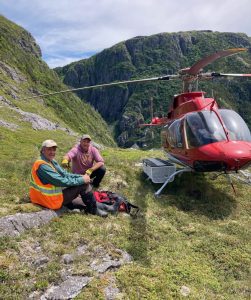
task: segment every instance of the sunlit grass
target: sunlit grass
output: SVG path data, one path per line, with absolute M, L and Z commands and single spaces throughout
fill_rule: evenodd
M 3 270 L 0 275 L 2 283 L 0 294 L 10 299 L 14 297 L 25 298 L 34 290 L 44 291 L 50 284 L 61 281 L 59 274 L 62 267 L 60 260 L 61 255 L 74 252 L 79 245 L 87 244 L 90 250 L 99 244 L 112 253 L 114 246 L 123 249 L 130 253 L 134 259 L 133 263 L 125 266 L 115 272 L 118 287 L 120 288 L 123 299 L 182 299 L 180 288 L 186 285 L 190 290 L 189 299 L 248 299 L 249 294 L 248 281 L 250 261 L 250 233 L 248 229 L 250 224 L 250 187 L 236 184 L 237 196 L 233 193 L 224 177 L 219 177 L 217 181 L 212 181 L 209 175 L 197 174 L 185 174 L 170 184 L 159 198 L 155 198 L 153 193 L 159 187 L 146 180 L 139 165 L 143 158 L 161 156 L 161 152 L 113 149 L 105 149 L 102 153 L 106 161 L 107 173 L 103 186 L 127 196 L 129 200 L 140 207 L 140 212 L 137 218 L 122 215 L 111 216 L 101 221 L 99 217 L 90 215 L 67 214 L 43 227 L 26 232 L 19 239 L 2 239 L 0 256 Z M 20 188 L 8 189 L 9 195 L 2 203 L 15 212 L 27 204 L 16 204 L 14 199 L 16 194 L 21 198 L 25 195 L 25 190 L 21 186 L 27 186 L 29 173 L 29 161 L 27 157 L 26 164 L 13 164 L 9 173 L 6 166 L 3 172 L 12 183 Z M 51 261 L 43 268 L 39 270 L 22 261 L 18 254 L 24 252 L 26 247 L 38 242 L 43 250 Z M 104 299 L 102 290 L 108 282 L 105 278 L 95 279 L 82 292 L 76 299 Z M 90 257 L 90 253 L 76 260 L 73 265 L 76 274 L 93 275 L 93 273 L 85 263 Z M 15 257 L 15 264 L 10 261 L 9 256 Z M 59 157 L 67 147 L 60 149 Z M 6 289 L 11 284 L 17 288 Z M 24 179 L 19 186 L 18 181 Z M 124 184 L 119 185 L 120 179 Z

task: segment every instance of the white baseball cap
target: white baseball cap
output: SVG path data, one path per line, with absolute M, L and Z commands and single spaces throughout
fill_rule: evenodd
M 91 141 L 91 139 L 90 135 L 86 134 L 84 134 L 81 138 L 81 140 L 88 139 Z
M 57 143 L 55 141 L 51 140 L 45 140 L 44 142 L 43 140 L 42 147 L 50 148 L 51 147 L 57 147 Z

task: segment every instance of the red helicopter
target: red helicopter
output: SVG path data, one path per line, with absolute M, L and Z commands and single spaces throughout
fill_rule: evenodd
M 167 154 L 169 160 L 184 167 L 182 169 L 172 172 L 165 181 L 163 185 L 155 194 L 158 195 L 166 185 L 169 182 L 173 179 L 175 175 L 181 172 L 191 171 L 206 172 L 218 171 L 227 174 L 248 168 L 251 164 L 251 135 L 248 127 L 240 115 L 234 111 L 226 109 L 220 109 L 217 104 L 215 99 L 211 98 L 206 98 L 204 92 L 198 90 L 198 82 L 201 80 L 223 77 L 251 77 L 251 74 L 231 74 L 211 72 L 206 74 L 201 71 L 204 67 L 218 59 L 248 50 L 244 48 L 235 48 L 220 51 L 202 59 L 191 67 L 180 70 L 178 74 L 158 77 L 102 84 L 84 87 L 46 94 L 37 96 L 44 96 L 67 92 L 126 84 L 154 81 L 171 80 L 178 79 L 183 81 L 183 93 L 174 96 L 173 101 L 166 117 L 158 118 L 153 118 L 151 124 L 141 124 L 144 126 L 162 126 L 161 139 L 162 137 L 162 145 Z
M 220 51 L 201 60 L 189 68 L 180 70 L 179 75 L 173 75 L 183 80 L 183 93 L 175 96 L 166 118 L 153 118 L 150 126 L 163 125 L 162 138 L 163 148 L 168 152 L 169 156 L 192 168 L 196 171 L 206 172 L 213 171 L 237 171 L 241 169 L 246 168 L 251 164 L 251 135 L 248 127 L 242 118 L 234 111 L 226 109 L 219 109 L 215 99 L 205 97 L 205 93 L 200 91 L 193 91 L 194 87 L 198 88 L 198 81 L 217 77 L 231 77 L 235 76 L 242 77 L 251 77 L 251 74 L 202 73 L 202 68 L 219 58 L 231 55 L 247 49 L 239 48 Z
M 205 97 L 205 92 L 198 91 L 198 80 L 211 79 L 217 77 L 251 77 L 251 74 L 233 74 L 217 73 L 213 72 L 209 73 L 202 73 L 202 68 L 220 58 L 247 50 L 242 48 L 236 48 L 217 52 L 195 63 L 192 67 L 181 70 L 178 75 L 167 76 L 166 80 L 176 78 L 180 78 L 183 82 L 183 93 L 175 96 L 166 117 L 162 118 L 153 118 L 151 124 L 144 124 L 144 126 L 163 126 L 161 134 L 162 140 L 162 145 L 170 161 L 183 166 L 183 168 L 170 174 L 162 186 L 155 194 L 159 195 L 168 182 L 179 173 L 190 171 L 207 172 L 222 172 L 229 175 L 232 171 L 236 172 L 240 171 L 242 176 L 234 176 L 238 179 L 250 184 L 250 173 L 242 170 L 248 168 L 251 164 L 251 135 L 248 127 L 240 115 L 234 111 L 226 109 L 220 109 L 217 104 L 215 99 Z M 234 190 L 232 182 L 230 182 Z

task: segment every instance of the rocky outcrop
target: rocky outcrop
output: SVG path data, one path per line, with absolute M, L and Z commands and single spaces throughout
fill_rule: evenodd
M 10 123 L 0 119 L 0 127 L 5 127 L 11 130 L 15 130 L 19 128 L 19 126 L 13 123 Z
M 109 271 L 110 272 L 117 269 L 126 264 L 132 261 L 132 256 L 125 251 L 109 245 L 109 251 L 101 245 L 85 244 L 81 244 L 71 253 L 63 254 L 60 260 L 60 267 L 59 273 L 61 279 L 48 287 L 47 291 L 38 290 L 34 291 L 29 295 L 29 299 L 39 299 L 43 300 L 56 299 L 71 299 L 75 298 L 87 284 L 95 278 L 99 278 Z M 29 229 L 37 228 L 46 224 L 56 217 L 60 216 L 68 210 L 63 208 L 57 211 L 49 210 L 48 209 L 33 213 L 17 213 L 17 214 L 0 218 L 0 237 L 8 236 L 13 237 L 18 236 Z M 28 243 L 21 240 L 18 256 L 23 263 L 28 266 L 31 271 L 43 268 L 55 258 L 45 255 L 43 248 L 37 240 L 33 239 Z M 120 292 L 116 285 L 116 279 L 111 274 L 106 276 L 106 282 L 108 278 L 108 283 L 103 292 L 106 299 L 115 299 Z M 87 271 L 93 276 L 79 275 L 75 275 L 71 264 L 78 260 L 81 256 L 87 267 Z
M 0 73 L 1 73 L 7 76 L 14 81 L 18 83 L 22 82 L 27 81 L 27 80 L 22 73 L 18 70 L 10 66 L 5 63 L 0 61 Z
M 69 135 L 73 135 L 76 136 L 77 134 L 73 131 L 71 129 L 60 126 L 60 124 L 51 121 L 34 113 L 28 112 L 26 112 L 18 108 L 11 104 L 12 103 L 5 98 L 6 97 L 0 96 L 0 103 L 1 103 L 9 108 L 9 109 L 13 110 L 22 116 L 23 120 L 32 124 L 32 128 L 35 130 L 61 130 L 68 133 Z M 9 129 L 15 129 L 19 128 L 19 126 L 13 123 L 9 123 L 2 120 L 0 120 L 0 126 L 3 126 L 8 128 Z
M 24 51 L 32 54 L 38 58 L 39 58 L 43 55 L 42 54 L 40 47 L 36 44 L 35 40 L 32 36 L 31 34 L 26 31 L 23 31 L 23 36 L 20 36 L 17 42 L 18 44 Z
M 66 300 L 75 298 L 81 291 L 92 279 L 91 277 L 83 276 L 69 276 L 67 279 L 60 284 L 59 285 L 50 287 L 41 297 L 40 299 L 43 300 L 51 300 L 55 299 Z
M 57 211 L 51 210 L 43 210 L 38 212 L 32 213 L 18 213 L 14 215 L 12 215 L 0 218 L 0 237 L 7 236 L 18 236 L 25 231 L 33 228 L 42 226 L 49 222 L 54 218 L 59 216 L 66 211 L 65 208 L 64 208 Z
M 72 299 L 77 296 L 86 285 L 96 277 L 101 277 L 105 273 L 112 270 L 115 270 L 126 264 L 131 262 L 132 258 L 127 252 L 120 249 L 114 248 L 113 251 L 116 255 L 116 257 L 114 257 L 108 253 L 107 254 L 107 249 L 99 245 L 92 249 L 87 245 L 79 246 L 76 252 L 72 254 L 67 254 L 72 256 L 72 262 L 80 256 L 84 256 L 87 261 L 87 265 L 89 265 L 91 271 L 92 269 L 93 276 L 77 276 L 72 274 L 71 266 L 66 264 L 61 271 L 62 282 L 56 285 L 53 285 L 47 289 L 47 291 L 41 296 L 40 300 L 65 299 Z M 116 286 L 116 281 L 114 277 L 110 275 L 105 276 L 110 279 L 107 287 L 103 291 L 106 299 L 114 299 L 118 295 L 120 291 Z

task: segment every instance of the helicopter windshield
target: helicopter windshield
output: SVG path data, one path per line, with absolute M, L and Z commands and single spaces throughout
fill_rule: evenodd
M 246 124 L 244 120 L 235 111 L 224 109 L 220 109 L 219 111 L 226 127 L 229 133 L 229 138 L 230 140 L 243 141 L 251 141 L 251 135 L 249 129 Z
M 208 144 L 217 142 L 227 140 L 227 138 L 223 128 L 215 112 L 211 111 L 203 111 L 199 112 L 195 112 L 187 115 L 186 120 L 186 133 L 188 145 L 190 148 L 202 146 Z

